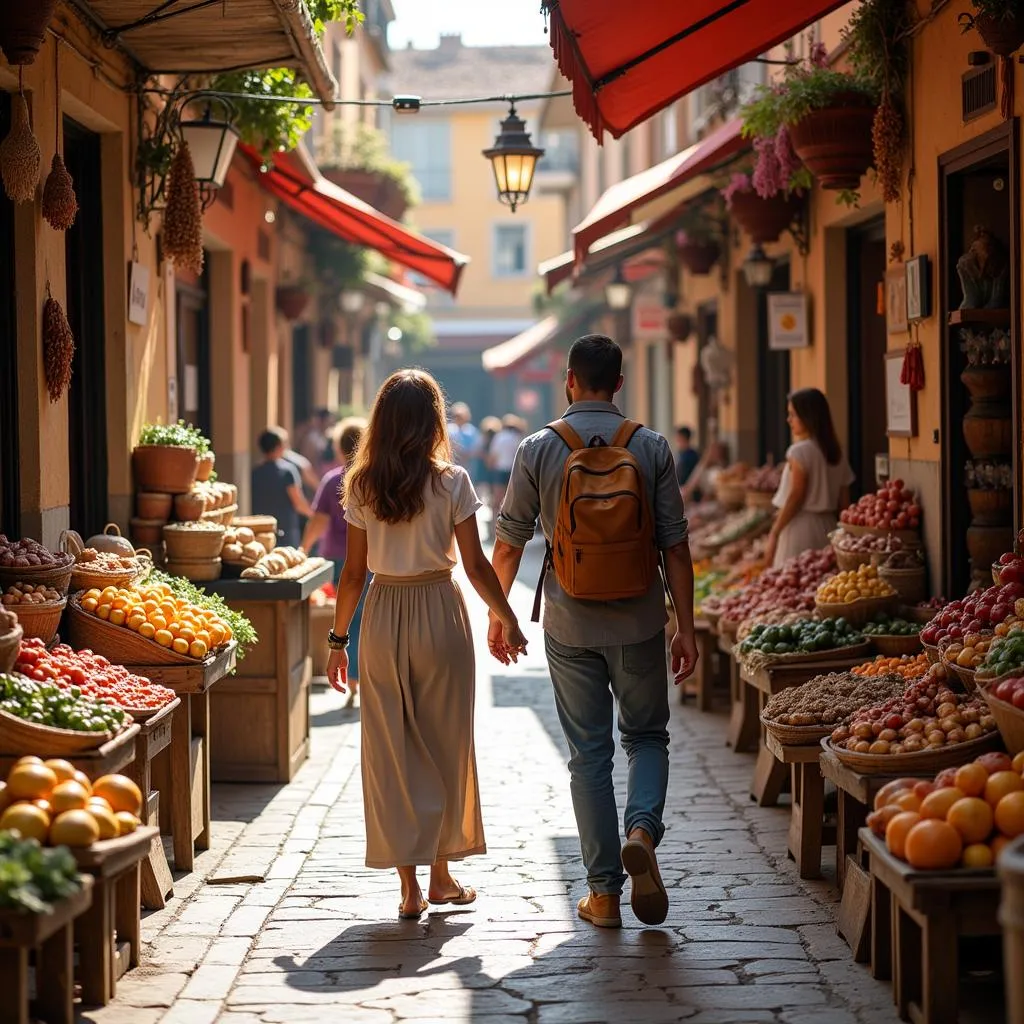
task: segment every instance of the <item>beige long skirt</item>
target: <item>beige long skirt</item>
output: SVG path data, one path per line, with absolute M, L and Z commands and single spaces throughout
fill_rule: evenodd
M 474 740 L 475 658 L 469 621 L 461 593 L 448 572 L 411 577 L 375 576 L 369 588 L 360 631 L 359 669 L 361 708 L 362 775 L 367 841 L 366 866 L 376 868 L 433 864 L 437 859 L 460 859 L 486 851 L 480 806 Z

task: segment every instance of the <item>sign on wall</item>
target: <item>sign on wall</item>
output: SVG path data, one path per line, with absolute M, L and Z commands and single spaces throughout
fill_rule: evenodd
M 808 308 L 808 295 L 802 292 L 772 293 L 768 295 L 768 342 L 770 350 L 780 351 L 808 347 L 810 343 Z
M 663 303 L 655 299 L 638 298 L 632 305 L 632 334 L 635 339 L 654 338 L 663 339 L 667 332 L 666 321 L 668 312 Z
M 146 325 L 148 318 L 148 308 L 150 273 L 148 268 L 142 264 L 132 261 L 129 267 L 129 299 L 128 318 L 129 322 L 139 325 Z

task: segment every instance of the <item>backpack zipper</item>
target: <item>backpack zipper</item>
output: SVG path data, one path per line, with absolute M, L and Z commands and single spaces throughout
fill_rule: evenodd
M 642 523 L 642 506 L 639 498 L 633 491 L 622 490 L 605 494 L 585 493 L 577 496 L 570 504 L 570 521 L 571 533 L 575 533 L 576 523 L 574 507 L 579 500 L 608 500 L 619 497 L 630 497 L 637 500 L 637 526 L 640 527 Z M 577 549 L 577 562 L 579 559 L 579 553 Z

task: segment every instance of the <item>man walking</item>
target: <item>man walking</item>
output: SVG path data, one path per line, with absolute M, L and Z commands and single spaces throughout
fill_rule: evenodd
M 655 562 L 659 551 L 679 626 L 671 642 L 672 669 L 677 685 L 694 671 L 697 658 L 693 622 L 693 574 L 685 519 L 671 451 L 663 436 L 625 420 L 612 401 L 623 382 L 621 349 L 608 337 L 588 334 L 575 342 L 569 352 L 566 393 L 570 405 L 562 420 L 522 441 L 497 524 L 493 563 L 507 594 L 539 517 L 548 546 L 544 617 L 545 647 L 559 717 L 570 751 L 571 791 L 590 891 L 578 906 L 579 917 L 599 927 L 620 927 L 620 899 L 627 871 L 631 877 L 631 906 L 643 924 L 658 925 L 667 917 L 668 899 L 654 851 L 664 835 L 663 816 L 668 777 L 668 693 L 664 637 L 666 616 L 665 593 Z M 616 702 L 622 742 L 629 764 L 624 847 L 621 843 L 612 775 L 614 754 L 613 713 Z M 488 640 L 492 653 L 502 659 L 501 624 L 492 619 Z M 622 536 L 613 536 L 618 515 L 631 501 L 642 510 L 627 512 Z M 570 534 L 589 518 L 589 535 L 577 541 Z M 609 599 L 595 599 L 604 587 Z M 606 486 L 612 473 L 619 482 Z
M 677 481 L 680 489 L 686 484 L 701 460 L 700 452 L 692 445 L 692 430 L 687 426 L 681 426 L 676 430 L 677 448 L 675 464 Z
M 471 410 L 465 402 L 457 402 L 451 406 L 448 430 L 453 452 L 454 461 L 468 471 L 473 481 L 479 480 L 480 433 L 477 427 L 473 424 Z

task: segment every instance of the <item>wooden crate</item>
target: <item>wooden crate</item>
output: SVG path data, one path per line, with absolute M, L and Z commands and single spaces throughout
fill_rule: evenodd
M 43 758 L 58 757 L 70 760 L 93 781 L 104 775 L 119 772 L 134 760 L 137 738 L 140 732 L 140 725 L 134 722 L 129 728 L 124 730 L 106 743 L 94 750 L 71 755 L 50 753 L 42 751 L 32 751 L 35 755 Z M 0 755 L 0 777 L 6 777 L 15 762 L 19 759 L 19 755 Z

